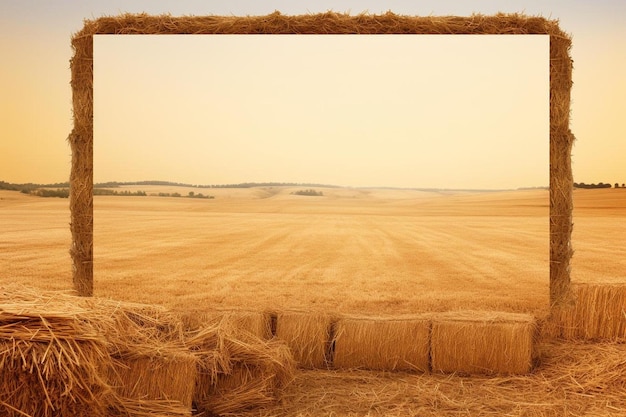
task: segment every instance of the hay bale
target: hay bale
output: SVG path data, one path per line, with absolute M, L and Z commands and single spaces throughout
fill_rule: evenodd
M 425 318 L 399 319 L 365 318 L 341 318 L 336 325 L 336 331 L 333 364 L 335 368 L 362 368 L 376 370 L 429 372 L 430 331 L 431 321 Z
M 330 368 L 329 347 L 331 344 L 333 336 L 333 324 L 335 321 L 332 316 L 322 313 L 292 312 L 281 312 L 276 314 L 276 337 L 285 342 L 290 349 L 294 358 L 300 367 L 309 369 L 314 368 Z
M 16 286 L 0 293 L 0 344 L 12 346 L 2 350 L 2 378 L 7 380 L 0 389 L 12 389 L 0 396 L 2 406 L 15 415 L 47 416 L 52 415 L 119 415 L 127 417 L 151 415 L 174 416 L 189 416 L 191 411 L 191 398 L 197 358 L 189 352 L 184 343 L 181 323 L 176 317 L 159 307 L 97 299 L 87 299 L 57 292 L 41 292 Z
M 76 315 L 81 310 L 70 305 L 46 305 L 45 299 L 30 299 L 19 293 L 14 299 L 9 293 L 3 292 L 0 296 L 0 415 L 12 417 L 23 416 L 107 416 L 107 407 L 115 401 L 114 395 L 100 371 L 109 367 L 111 361 L 107 349 L 106 340 L 95 330 L 93 326 Z
M 199 371 L 194 398 L 198 411 L 216 414 L 231 414 L 253 409 L 273 403 L 280 397 L 283 389 L 293 380 L 295 369 L 295 362 L 288 347 L 282 342 L 277 340 L 263 340 L 251 334 L 232 330 L 221 321 L 221 325 L 214 325 L 199 329 L 189 337 L 187 343 L 200 360 Z
M 534 317 L 524 314 L 484 312 L 456 312 L 439 314 L 433 317 L 431 340 L 431 364 L 433 372 L 477 374 L 526 374 L 532 370 L 535 355 L 536 323 Z
M 176 410 L 176 415 L 191 415 L 193 397 L 197 372 L 197 358 L 184 348 L 178 352 L 162 354 L 156 350 L 152 356 L 138 355 L 126 355 L 115 360 L 107 372 L 108 380 L 124 403 L 135 401 L 145 403 L 145 408 L 149 408 L 151 402 L 169 401 L 171 406 Z M 169 415 L 175 415 L 171 411 Z
M 573 284 L 571 288 L 571 303 L 560 305 L 552 309 L 550 318 L 547 324 L 547 333 L 553 336 L 565 339 L 600 340 L 615 341 L 626 340 L 626 284 Z

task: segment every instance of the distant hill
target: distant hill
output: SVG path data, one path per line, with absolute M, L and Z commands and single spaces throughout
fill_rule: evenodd
M 229 184 L 222 184 L 202 185 L 176 182 L 159 180 L 145 180 L 141 181 L 119 182 L 115 181 L 95 183 L 93 187 L 97 189 L 118 188 L 124 186 L 162 186 L 194 188 L 202 189 L 221 188 L 242 188 L 265 187 L 287 186 L 294 187 L 306 187 L 343 188 L 343 186 L 329 184 L 313 183 L 281 182 L 249 182 Z M 506 191 L 510 191 L 515 189 L 488 189 L 470 188 L 466 189 L 450 188 L 402 187 L 392 187 L 378 186 L 376 187 L 347 187 L 345 188 L 368 189 L 413 190 L 416 191 L 429 191 L 433 192 L 452 191 L 489 192 Z M 29 193 L 34 190 L 44 188 L 54 188 L 58 189 L 69 188 L 69 182 L 44 184 L 30 183 L 17 184 L 0 181 L 0 189 L 19 191 Z M 574 186 L 578 188 L 610 188 L 611 184 L 603 184 L 603 183 L 587 185 L 583 183 L 578 184 L 574 182 Z M 517 188 L 517 190 L 550 189 L 546 186 L 541 186 L 537 187 L 523 187 Z

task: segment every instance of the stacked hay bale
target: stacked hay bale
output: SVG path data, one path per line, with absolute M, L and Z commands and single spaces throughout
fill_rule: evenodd
M 108 407 L 116 400 L 99 369 L 110 367 L 111 363 L 103 337 L 87 322 L 76 320 L 73 316 L 72 306 L 68 305 L 69 310 L 61 309 L 44 312 L 41 305 L 26 306 L 3 299 L 0 308 L 0 415 L 9 417 L 38 416 L 106 416 Z
M 376 370 L 429 372 L 430 338 L 430 319 L 422 317 L 398 318 L 346 317 L 338 320 L 335 331 L 333 363 L 335 368 L 360 368 Z
M 475 374 L 526 374 L 532 370 L 536 357 L 535 344 L 537 329 L 535 317 L 525 314 L 468 311 L 436 314 L 433 318 L 431 338 L 431 366 L 433 372 Z
M 217 415 L 237 413 L 273 403 L 277 400 L 284 389 L 294 378 L 295 362 L 288 347 L 283 342 L 276 340 L 264 340 L 240 328 L 233 329 L 219 324 L 210 323 L 191 332 L 187 340 L 189 346 L 196 354 L 200 361 L 199 371 L 194 398 L 198 411 Z
M 307 369 L 325 369 L 330 367 L 332 361 L 330 352 L 336 318 L 330 314 L 313 312 L 282 311 L 275 314 L 276 320 L 276 327 L 275 334 L 276 338 L 285 342 L 290 349 L 296 361 L 300 367 Z
M 97 321 L 95 325 L 107 340 L 112 363 L 106 373 L 107 380 L 119 398 L 117 405 L 113 408 L 120 414 L 126 416 L 140 416 L 145 414 L 145 410 L 164 416 L 191 416 L 193 396 L 198 365 L 198 358 L 189 351 L 185 343 L 182 325 L 178 317 L 157 306 L 92 299 L 84 302 L 90 307 L 89 311 L 108 311 L 112 326 L 105 321 Z
M 546 326 L 546 333 L 551 336 L 568 339 L 619 341 L 626 340 L 626 284 L 582 284 L 571 284 L 571 302 L 556 306 L 552 310 L 550 319 Z

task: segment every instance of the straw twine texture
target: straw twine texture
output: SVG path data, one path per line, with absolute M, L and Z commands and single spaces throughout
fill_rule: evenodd
M 333 324 L 336 320 L 331 315 L 323 313 L 283 311 L 277 314 L 276 331 L 275 337 L 285 342 L 291 351 L 295 360 L 301 368 L 320 368 L 322 369 L 330 367 L 329 350 L 329 346 L 333 337 Z
M 335 343 L 333 361 L 334 368 L 359 368 L 375 370 L 429 372 L 429 366 L 431 321 L 425 318 L 405 319 L 351 317 L 339 319 L 336 325 Z
M 576 283 L 571 286 L 571 303 L 552 310 L 546 331 L 550 336 L 566 339 L 601 340 L 608 341 L 626 341 L 626 284 L 586 284 Z
M 433 318 L 431 341 L 431 364 L 433 372 L 477 374 L 526 374 L 532 370 L 536 354 L 535 345 L 537 330 L 535 319 L 531 316 L 524 314 L 483 312 L 457 312 L 453 313 L 442 313 Z
M 223 16 L 174 17 L 169 15 L 151 16 L 144 14 L 128 14 L 85 21 L 83 29 L 72 37 L 74 55 L 71 61 L 74 127 L 68 138 L 72 149 L 72 160 L 70 196 L 72 243 L 71 250 L 74 268 L 73 277 L 74 286 L 80 295 L 88 296 L 93 293 L 93 35 L 98 34 L 546 34 L 550 36 L 550 298 L 552 306 L 566 302 L 570 278 L 572 215 L 572 196 L 573 184 L 570 153 L 574 137 L 569 128 L 572 61 L 569 54 L 572 39 L 559 28 L 557 21 L 517 14 L 498 14 L 493 16 L 473 15 L 468 17 L 402 16 L 389 12 L 382 15 L 363 14 L 355 16 L 331 12 L 289 17 L 276 12 L 270 15 L 245 17 Z

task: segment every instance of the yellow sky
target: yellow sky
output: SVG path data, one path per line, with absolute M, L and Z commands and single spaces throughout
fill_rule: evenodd
M 146 179 L 161 179 L 204 184 L 271 181 L 328 183 L 337 185 L 457 188 L 507 188 L 548 185 L 549 99 L 549 36 L 219 36 L 99 36 L 94 41 L 94 153 L 95 181 Z
M 70 43 L 71 34 L 81 29 L 83 19 L 126 12 L 187 14 L 250 15 L 268 14 L 277 9 L 286 14 L 316 13 L 331 9 L 339 11 L 382 13 L 388 10 L 407 15 L 455 15 L 466 16 L 474 12 L 488 14 L 521 12 L 560 20 L 561 27 L 573 36 L 572 56 L 574 61 L 571 128 L 577 139 L 572 154 L 574 180 L 588 182 L 626 182 L 626 123 L 623 112 L 626 89 L 626 26 L 622 24 L 626 16 L 626 3 L 612 0 L 600 0 L 594 3 L 581 0 L 559 1 L 494 2 L 483 0 L 472 2 L 457 2 L 450 0 L 414 2 L 404 0 L 344 2 L 338 5 L 331 1 L 321 0 L 314 4 L 242 1 L 238 2 L 205 2 L 186 0 L 174 3 L 155 0 L 148 3 L 129 0 L 122 2 L 75 2 L 71 0 L 57 0 L 53 2 L 34 0 L 30 2 L 0 2 L 0 180 L 12 182 L 61 182 L 69 179 L 71 152 L 66 140 L 72 126 L 69 60 L 72 54 Z M 425 155 L 423 145 L 420 152 L 392 143 L 398 149 L 411 151 L 379 159 L 387 161 L 391 158 L 401 161 L 409 155 L 415 158 Z M 195 168 L 195 164 L 188 166 L 204 176 L 191 178 L 181 176 L 180 181 L 205 182 L 206 166 Z M 143 146 L 143 151 L 167 153 L 163 166 L 171 166 L 174 154 L 167 148 L 160 150 Z M 434 107 L 432 116 L 419 126 L 435 125 Z M 213 129 L 205 135 L 215 137 L 217 123 L 205 123 Z M 205 153 L 199 148 L 186 154 L 198 158 Z M 241 169 L 227 163 L 222 173 L 227 173 L 229 168 L 240 174 Z M 370 117 L 363 124 L 373 130 L 372 124 L 380 118 Z M 206 182 L 222 182 L 212 171 Z M 133 98 L 117 96 L 120 107 Z M 522 185 L 536 185 L 534 178 L 528 178 Z M 380 166 L 377 170 L 391 173 L 389 166 Z M 434 157 L 419 162 L 423 165 L 434 162 Z M 110 158 L 115 162 L 121 155 L 114 152 Z M 178 103 L 183 107 L 189 98 L 181 98 Z M 161 58 L 159 67 L 172 60 Z M 305 134 L 298 130 L 294 136 L 305 138 Z M 437 185 L 433 179 L 421 185 Z M 345 176 L 346 183 L 359 182 Z M 286 115 L 294 107 L 280 110 Z M 406 126 L 415 133 L 417 126 Z M 509 131 L 515 133 L 515 126 L 508 126 Z M 360 151 L 381 152 L 371 148 Z M 307 164 L 298 164 L 297 168 L 305 168 Z M 331 167 L 333 160 L 323 162 Z M 366 159 L 360 164 L 372 164 Z M 268 175 L 273 171 L 262 169 Z M 303 171 L 302 180 L 308 178 Z M 378 108 L 379 113 L 388 108 Z M 400 133 L 393 140 L 400 140 Z M 456 66 L 469 67 L 463 63 Z

